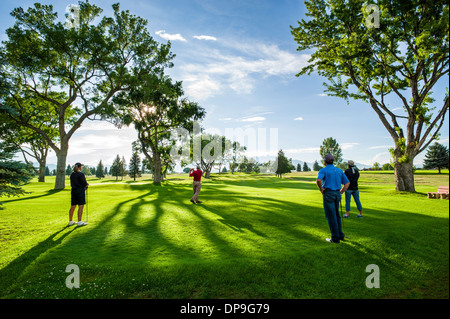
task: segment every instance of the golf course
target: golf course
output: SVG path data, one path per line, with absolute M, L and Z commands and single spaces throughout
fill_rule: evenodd
M 317 172 L 295 172 L 278 178 L 273 175 L 237 173 L 212 174 L 210 179 L 202 179 L 201 204 L 194 205 L 189 201 L 192 195 L 192 179 L 186 174 L 171 174 L 159 187 L 153 184 L 151 175 L 145 175 L 135 181 L 129 178 L 117 181 L 111 176 L 102 179 L 86 176 L 90 185 L 83 220 L 89 223 L 85 226 L 67 226 L 70 203 L 70 182 L 67 176 L 65 190 L 54 191 L 54 177 L 47 177 L 45 183 L 38 183 L 36 178 L 23 187 L 29 194 L 19 197 L 2 198 L 3 204 L 0 213 L 0 299 L 98 299 L 248 299 L 384 299 L 449 298 L 449 200 L 427 199 L 427 193 L 449 184 L 449 170 L 443 170 L 442 174 L 432 171 L 415 171 L 416 193 L 396 192 L 393 171 L 361 172 L 359 186 L 364 218 L 356 218 L 357 211 L 353 201 L 349 219 L 343 219 L 343 231 L 349 238 L 339 244 L 329 243 L 324 239 L 330 235 L 322 204 L 322 196 L 316 185 Z M 79 267 L 80 286 L 70 290 L 66 285 L 67 265 L 75 265 Z M 365 270 L 371 264 L 379 268 L 379 288 L 369 288 L 366 283 L 371 272 Z

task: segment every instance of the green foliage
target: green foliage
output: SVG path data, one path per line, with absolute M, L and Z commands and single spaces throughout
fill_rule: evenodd
M 277 157 L 276 168 L 275 174 L 276 173 L 281 179 L 282 175 L 282 174 L 289 173 L 292 171 L 290 170 L 295 170 L 295 166 L 292 163 L 292 159 L 287 158 L 282 150 L 279 150 Z
M 373 170 L 380 170 L 381 168 L 380 169 L 380 164 L 377 162 L 375 162 L 372 167 Z
M 132 155 L 131 159 L 130 160 L 128 172 L 129 176 L 135 180 L 137 178 L 142 176 L 141 167 L 141 160 L 138 153 L 135 151 Z
M 123 155 L 120 161 L 119 170 L 119 176 L 121 176 L 122 181 L 123 179 L 123 178 L 127 173 L 127 166 L 126 161 L 124 156 Z
M 115 176 L 117 180 L 120 175 L 121 167 L 121 159 L 119 155 L 117 155 L 110 169 L 110 175 Z
M 95 176 L 98 178 L 104 178 L 105 176 L 104 170 L 104 166 L 101 160 L 100 161 L 97 166 L 95 172 Z
M 313 169 L 314 171 L 318 171 L 322 168 L 319 164 L 317 160 L 316 160 L 313 165 Z
M 14 155 L 17 150 L 14 146 L 8 145 L 3 142 L 0 142 L 0 197 L 6 196 L 6 197 L 23 195 L 28 193 L 21 187 L 26 184 L 31 180 L 33 176 L 32 169 L 29 165 L 13 160 Z
M 334 157 L 334 165 L 338 165 L 342 163 L 342 152 L 341 148 L 339 144 L 336 140 L 331 137 L 324 139 L 321 146 L 320 147 L 320 154 L 321 158 L 324 158 L 326 154 L 332 154 Z
M 82 166 L 81 172 L 85 175 L 87 176 L 92 175 L 91 168 L 89 168 L 89 167 L 85 165 L 86 166 Z
M 425 156 L 424 164 L 423 169 L 438 169 L 440 174 L 442 168 L 449 168 L 449 149 L 445 146 L 436 142 L 434 145 L 430 146 Z
M 259 173 L 260 171 L 260 164 L 256 162 L 253 158 L 248 159 L 245 155 L 243 159 L 238 165 L 238 171 L 241 172 L 251 173 L 252 172 Z
M 303 171 L 306 172 L 311 171 L 311 169 L 309 167 L 306 162 L 304 162 L 303 167 Z

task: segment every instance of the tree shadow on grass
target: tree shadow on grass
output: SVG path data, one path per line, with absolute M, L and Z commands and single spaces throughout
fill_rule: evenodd
M 0 270 L 0 279 L 1 277 L 0 286 L 0 296 L 4 293 L 8 293 L 8 290 L 17 282 L 20 277 L 35 260 L 50 250 L 61 245 L 65 238 L 78 228 L 75 226 L 66 226 L 51 235 L 26 252 L 15 259 L 5 267 Z M 61 236 L 57 236 L 61 234 Z
M 25 195 L 22 197 L 15 199 L 7 199 L 2 203 L 4 204 L 11 203 L 19 201 L 34 200 L 32 199 L 40 198 L 44 197 L 49 196 L 60 193 L 60 192 L 64 191 L 64 189 L 60 190 L 51 189 L 51 190 L 46 191 L 42 194 L 41 195 L 37 195 L 31 196 Z
M 220 179 L 214 180 L 215 184 L 229 185 L 234 186 L 247 187 L 269 189 L 271 188 L 276 189 L 281 189 L 285 188 L 303 190 L 317 190 L 317 186 L 315 182 L 316 178 L 309 180 L 305 178 L 299 178 L 295 177 L 287 178 L 265 177 L 251 180 L 243 179 L 244 180 L 234 179 L 228 180 Z
M 259 187 L 258 183 L 230 183 L 235 187 L 228 189 L 218 182 L 207 183 L 201 193 L 203 204 L 193 205 L 189 201 L 192 195 L 191 184 L 166 182 L 160 188 L 149 184 L 127 185 L 125 191 L 136 193 L 135 197 L 118 202 L 110 212 L 104 212 L 74 237 L 64 241 L 64 245 L 60 245 L 62 239 L 58 238 L 56 243 L 52 241 L 61 230 L 16 259 L 0 272 L 8 278 L 5 288 L 42 254 L 53 248 L 50 254 L 43 255 L 43 260 L 53 261 L 61 250 L 73 250 L 76 244 L 82 246 L 83 250 L 77 250 L 76 262 L 108 267 L 144 269 L 151 266 L 161 270 L 164 265 L 185 267 L 189 265 L 202 265 L 206 262 L 219 263 L 231 260 L 240 260 L 241 264 L 253 259 L 268 258 L 275 260 L 285 255 L 299 263 L 303 257 L 308 265 L 324 271 L 328 259 L 337 257 L 339 261 L 350 256 L 356 260 L 376 257 L 391 269 L 395 269 L 401 275 L 406 266 L 380 253 L 379 248 L 368 247 L 360 238 L 365 237 L 392 250 L 403 247 L 390 241 L 404 238 L 386 232 L 385 227 L 392 233 L 395 229 L 389 229 L 390 222 L 400 222 L 407 212 L 392 210 L 388 213 L 377 210 L 366 210 L 366 226 L 358 225 L 362 220 L 345 221 L 345 231 L 349 231 L 350 241 L 337 247 L 326 243 L 324 237 L 316 235 L 330 232 L 322 208 L 315 205 L 281 200 L 270 195 L 254 197 L 245 193 L 247 187 Z M 417 215 L 412 212 L 411 216 L 417 224 L 443 222 L 435 217 Z M 404 226 L 402 235 L 410 240 L 416 231 Z M 294 187 L 309 190 L 311 185 L 296 182 Z M 200 286 L 201 278 L 193 278 Z M 353 237 L 351 231 L 356 231 L 358 236 Z M 263 188 L 275 187 L 268 183 Z M 338 256 L 337 248 L 343 253 Z M 296 289 L 294 283 L 290 289 Z M 64 238 L 71 232 L 64 233 Z M 280 273 L 280 278 L 287 276 Z M 422 243 L 423 237 L 417 243 Z
M 300 225 L 307 222 L 308 217 L 302 216 L 302 210 L 311 210 L 308 206 L 296 205 L 298 212 L 288 213 L 292 207 L 292 203 L 263 196 L 259 197 L 257 202 L 252 202 L 253 198 L 238 191 L 225 190 L 219 185 L 208 185 L 208 200 L 213 201 L 218 205 L 207 204 L 194 205 L 189 202 L 193 192 L 189 183 L 165 183 L 162 188 L 144 184 L 127 186 L 127 191 L 138 192 L 140 195 L 120 202 L 109 212 L 103 213 L 99 219 L 91 221 L 85 230 L 77 234 L 77 238 L 66 241 L 63 249 L 71 250 L 72 245 L 83 243 L 83 251 L 79 252 L 81 261 L 95 263 L 101 260 L 118 265 L 125 260 L 127 264 L 137 266 L 156 264 L 159 261 L 178 263 L 200 262 L 213 259 L 228 259 L 248 257 L 247 251 L 233 243 L 234 236 L 239 234 L 242 242 L 258 251 L 265 251 L 264 242 L 274 236 L 281 236 L 297 237 L 312 242 L 319 240 L 307 232 L 302 231 Z M 240 206 L 224 207 L 231 202 L 239 202 L 240 199 L 246 202 L 245 209 Z M 183 226 L 176 229 L 171 229 L 170 219 Z M 322 223 L 315 226 L 326 229 L 326 225 Z M 90 202 L 91 211 L 96 203 Z M 204 254 L 205 249 L 211 254 Z

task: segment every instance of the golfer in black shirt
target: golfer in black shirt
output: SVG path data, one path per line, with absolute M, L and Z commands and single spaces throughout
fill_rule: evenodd
M 363 218 L 362 211 L 362 207 L 359 196 L 358 181 L 360 176 L 359 172 L 355 167 L 354 161 L 350 160 L 348 162 L 348 168 L 345 172 L 345 174 L 350 181 L 350 185 L 348 189 L 345 193 L 345 201 L 346 213 L 343 218 L 349 218 L 349 217 L 351 199 L 352 195 L 356 204 L 360 214 L 356 217 Z
M 69 226 L 76 224 L 79 226 L 83 226 L 89 224 L 82 221 L 82 216 L 84 205 L 86 204 L 85 195 L 85 191 L 89 185 L 86 180 L 85 175 L 81 172 L 82 164 L 77 162 L 74 167 L 74 172 L 71 174 L 70 179 L 72 189 L 71 192 L 71 207 L 69 213 Z M 78 204 L 78 223 L 73 222 L 73 216 L 75 209 Z

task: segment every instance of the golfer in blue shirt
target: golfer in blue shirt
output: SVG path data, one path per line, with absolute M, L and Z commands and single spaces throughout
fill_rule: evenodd
M 339 211 L 339 204 L 343 193 L 348 189 L 350 182 L 342 170 L 334 166 L 334 157 L 330 154 L 326 154 L 323 159 L 326 166 L 319 171 L 316 183 L 323 195 L 323 204 L 325 213 L 331 233 L 331 238 L 326 238 L 327 241 L 333 243 L 338 243 L 345 238 L 345 236 L 342 230 L 342 226 Z M 342 189 L 340 185 L 344 185 Z

